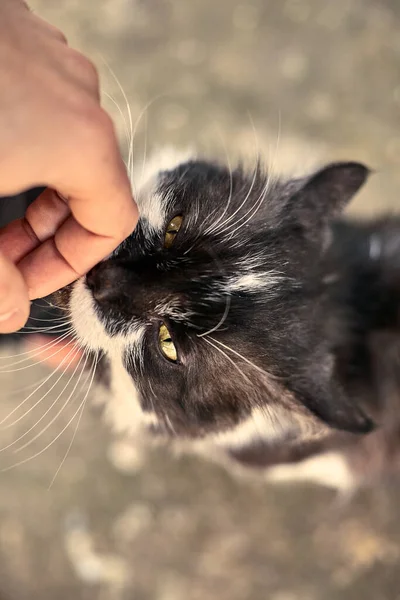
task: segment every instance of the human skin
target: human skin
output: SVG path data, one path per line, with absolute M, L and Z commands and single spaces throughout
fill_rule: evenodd
M 133 230 L 137 221 L 137 211 L 111 119 L 100 105 L 99 81 L 97 72 L 91 61 L 69 46 L 62 32 L 33 14 L 22 0 L 0 0 L 0 196 L 9 196 L 36 186 L 46 186 L 44 193 L 30 205 L 24 217 L 0 230 L 0 334 L 15 331 L 24 325 L 29 315 L 30 300 L 47 295 L 73 281 L 114 250 Z

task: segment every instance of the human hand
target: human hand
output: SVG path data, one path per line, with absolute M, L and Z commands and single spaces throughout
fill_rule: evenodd
M 27 316 L 28 299 L 44 296 L 73 281 L 110 253 L 135 228 L 137 212 L 111 120 L 100 106 L 98 76 L 92 62 L 68 46 L 62 33 L 30 12 L 21 0 L 0 0 L 0 196 L 12 195 L 34 186 L 46 186 L 46 190 L 28 209 L 24 218 L 7 225 L 0 234 L 0 332 L 7 332 L 22 326 Z M 20 309 L 10 322 L 1 318 L 10 306 Z
M 23 277 L 15 265 L 0 254 L 0 333 L 9 333 L 18 329 L 23 326 L 28 318 L 30 309 L 30 303 L 28 297 L 28 290 Z

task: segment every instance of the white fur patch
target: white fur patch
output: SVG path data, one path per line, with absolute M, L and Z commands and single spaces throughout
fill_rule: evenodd
M 277 405 L 270 413 L 267 408 L 261 409 L 258 408 L 254 409 L 249 417 L 235 427 L 226 431 L 208 436 L 203 440 L 207 443 L 213 443 L 220 447 L 229 448 L 238 448 L 247 446 L 258 441 L 271 441 L 280 440 L 287 431 L 290 426 L 290 422 L 288 422 L 287 413 L 282 408 L 282 412 Z
M 165 221 L 168 198 L 162 198 L 157 192 L 159 177 L 162 172 L 174 170 L 175 168 L 193 158 L 193 152 L 188 150 L 180 152 L 172 148 L 166 147 L 153 155 L 147 162 L 142 169 L 138 169 L 133 173 L 132 184 L 135 199 L 139 209 L 140 218 L 143 219 L 152 231 L 160 231 L 165 225 Z
M 94 301 L 84 282 L 84 278 L 81 278 L 74 284 L 71 295 L 70 302 L 70 307 L 72 322 L 76 336 L 81 346 L 96 351 L 104 349 L 110 345 L 110 338 L 106 333 L 94 310 Z
M 156 417 L 143 412 L 139 399 L 138 391 L 131 377 L 124 367 L 122 360 L 124 351 L 128 349 L 140 356 L 142 339 L 145 330 L 144 326 L 134 328 L 127 334 L 121 334 L 110 337 L 96 315 L 93 299 L 82 278 L 75 283 L 71 296 L 70 305 L 72 322 L 79 342 L 83 347 L 96 351 L 103 350 L 109 359 L 111 372 L 110 383 L 111 388 L 105 403 L 105 413 L 106 419 L 117 433 L 127 432 L 132 433 L 137 432 L 145 425 L 155 424 Z
M 263 289 L 271 288 L 272 289 L 277 287 L 284 279 L 284 277 L 274 273 L 273 271 L 264 271 L 266 272 L 250 273 L 230 279 L 226 287 L 226 292 L 254 292 Z
M 347 491 L 353 488 L 355 484 L 354 478 L 346 460 L 340 453 L 333 452 L 329 452 L 324 454 L 315 456 L 304 460 L 298 463 L 278 465 L 267 470 L 267 480 L 274 482 L 287 482 L 302 481 L 315 483 L 321 485 L 342 491 Z
M 114 431 L 119 434 L 124 433 L 131 435 L 139 433 L 143 426 L 148 426 L 153 424 L 157 421 L 156 417 L 148 413 L 143 412 L 140 403 L 138 392 L 132 378 L 126 370 L 121 360 L 114 358 L 111 362 L 111 387 L 109 397 L 105 406 L 105 416 L 106 420 Z
M 111 358 L 115 356 L 122 359 L 123 350 L 129 347 L 135 352 L 138 352 L 142 339 L 145 330 L 144 326 L 138 327 L 133 326 L 128 334 L 123 333 L 112 336 L 108 335 L 102 324 L 98 318 L 94 306 L 94 301 L 91 294 L 84 283 L 84 278 L 81 278 L 75 283 L 71 294 L 70 307 L 72 323 L 78 340 L 83 347 L 95 351 L 102 350 L 106 352 Z
M 176 299 L 171 299 L 156 305 L 154 310 L 156 314 L 162 317 L 168 317 L 176 321 L 182 321 L 189 322 L 192 316 L 192 312 L 182 310 L 179 301 Z

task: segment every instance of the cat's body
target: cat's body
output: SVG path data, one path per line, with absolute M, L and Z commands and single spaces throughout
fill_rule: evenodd
M 241 169 L 232 172 L 211 162 L 185 160 L 180 163 L 150 167 L 135 190 L 141 216 L 137 230 L 110 259 L 102 263 L 60 296 L 69 308 L 78 338 L 85 347 L 105 353 L 109 372 L 108 413 L 116 429 L 136 438 L 143 428 L 159 436 L 184 441 L 197 450 L 223 456 L 227 460 L 268 473 L 271 478 L 310 477 L 341 488 L 384 470 L 391 460 L 394 466 L 400 421 L 397 417 L 399 393 L 400 339 L 398 332 L 398 306 L 400 286 L 400 221 L 395 218 L 366 224 L 337 221 L 337 215 L 367 178 L 368 169 L 354 162 L 331 165 L 309 177 L 288 181 L 269 179 L 258 166 L 249 176 Z

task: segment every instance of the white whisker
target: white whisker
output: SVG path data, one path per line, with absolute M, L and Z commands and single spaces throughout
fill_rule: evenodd
M 0 369 L 0 373 L 12 373 L 16 372 L 36 366 L 38 362 L 44 362 L 56 355 L 64 349 L 62 347 L 54 353 L 45 359 L 35 358 L 35 362 L 19 368 L 10 370 L 10 367 L 14 367 L 16 365 L 32 361 L 32 357 L 28 356 L 25 358 L 4 366 L 7 368 L 3 369 Z M 73 333 L 72 329 L 71 327 L 71 331 L 66 332 L 63 336 L 52 341 L 52 343 L 47 349 L 51 348 L 67 338 Z M 41 354 L 45 348 L 41 347 L 38 351 L 34 350 L 28 352 L 33 354 L 31 355 Z
M 50 490 L 57 476 L 65 462 L 68 456 L 76 437 L 79 427 L 83 414 L 86 403 L 86 399 L 92 385 L 93 379 L 90 384 L 88 392 L 85 398 L 85 402 L 83 403 L 82 408 L 79 414 L 77 424 L 73 434 L 72 438 L 65 454 L 60 464 L 49 485 L 47 490 Z M 96 361 L 95 370 L 98 363 Z M 96 359 L 98 358 L 96 355 Z
M 212 333 L 213 333 L 218 330 L 222 326 L 226 319 L 228 315 L 230 309 L 231 301 L 231 295 L 226 296 L 226 304 L 224 312 L 219 322 L 213 328 L 206 332 L 198 335 L 197 337 L 203 337 Z
M 61 338 L 57 338 L 55 341 L 53 337 L 48 342 L 42 345 L 37 349 L 36 348 L 31 350 L 15 354 L 14 355 L 0 356 L 0 360 L 7 360 L 13 358 L 19 358 L 19 357 L 28 355 L 32 354 L 36 354 L 41 351 L 56 344 L 60 339 Z M 14 366 L 12 365 L 4 365 L 7 366 Z
M 45 298 L 41 298 L 40 300 L 46 303 L 50 308 L 63 311 L 69 313 L 69 309 L 67 308 L 55 305 Z M 40 305 L 38 304 L 36 305 L 40 307 Z M 47 307 L 41 307 L 44 309 Z
M 222 223 L 219 223 L 220 219 L 208 230 L 206 230 L 206 233 L 215 233 L 220 230 L 224 228 L 227 224 L 229 224 L 236 215 L 243 207 L 249 199 L 257 178 L 258 169 L 255 168 L 251 184 L 249 189 L 244 199 L 237 209 Z M 248 116 L 251 122 L 255 139 L 256 147 L 256 154 L 259 155 L 259 143 L 255 128 L 254 123 L 249 112 Z M 222 215 L 223 216 L 226 211 L 226 209 Z
M 222 213 L 216 221 L 210 227 L 205 230 L 204 234 L 206 235 L 210 233 L 214 232 L 218 224 L 228 211 L 232 199 L 233 191 L 233 176 L 231 164 L 229 156 L 225 142 L 222 136 L 220 131 L 218 129 L 218 133 L 225 152 L 230 179 L 230 186 L 228 198 L 227 202 L 224 209 Z
M 16 454 L 30 445 L 44 433 L 58 418 L 69 403 L 78 386 L 85 369 L 89 357 L 87 356 L 79 376 L 73 387 L 73 388 L 63 405 L 57 413 L 43 429 L 28 441 L 14 450 Z M 27 436 L 34 428 L 38 426 L 56 404 L 62 395 L 66 390 L 73 379 L 83 357 L 83 355 L 75 368 L 73 373 L 60 393 L 45 412 L 34 425 L 32 425 L 29 429 L 10 445 L 14 445 Z M 87 377 L 83 385 L 84 386 L 89 377 Z
M 78 351 L 79 352 L 77 343 L 68 353 L 53 372 L 47 378 L 16 407 L 0 422 L 0 427 L 33 396 L 38 390 L 42 388 L 44 384 L 54 376 L 59 370 L 75 349 L 77 355 Z M 24 418 L 39 404 L 43 401 L 54 388 L 61 379 L 68 369 L 74 357 L 72 357 L 63 371 L 56 381 L 44 395 L 37 401 L 22 415 L 4 427 L 2 427 L 3 430 L 7 430 L 19 422 Z
M 239 222 L 240 226 L 233 230 L 230 235 L 233 236 L 252 219 L 261 207 L 264 201 L 269 188 L 270 180 L 270 176 L 268 176 L 266 184 L 258 199 L 254 203 L 252 208 L 235 222 L 226 227 L 223 232 L 224 236 L 232 227 L 236 227 Z M 241 223 L 242 219 L 246 219 L 245 221 Z
M 266 373 L 266 371 L 259 367 L 251 361 L 242 355 L 238 352 L 234 350 L 229 346 L 214 338 L 211 338 L 213 341 L 234 354 L 250 365 L 255 369 L 264 375 L 269 375 L 270 377 L 270 374 Z
M 95 368 L 94 368 L 92 373 L 92 377 L 87 391 L 84 398 L 78 408 L 67 423 L 59 434 L 49 443 L 42 449 L 33 455 L 29 457 L 2 469 L 1 472 L 6 472 L 11 470 L 36 458 L 42 454 L 52 446 L 61 436 L 66 430 L 73 421 L 79 412 L 85 405 L 88 395 L 92 385 L 95 373 Z M 97 364 L 96 362 L 95 366 L 96 368 Z
M 236 369 L 250 384 L 252 384 L 251 380 L 246 375 L 235 362 L 235 361 L 228 356 L 223 350 L 213 343 L 211 342 L 209 338 L 206 337 L 202 339 L 207 342 L 207 343 L 213 347 L 223 355 Z
M 129 131 L 125 116 L 121 108 L 117 102 L 111 95 L 106 92 L 103 92 L 104 96 L 108 98 L 114 105 L 117 109 L 123 122 L 125 130 L 124 133 L 125 133 L 126 141 L 129 147 L 131 140 L 131 135 Z
M 117 85 L 122 95 L 125 102 L 128 114 L 129 124 L 129 129 L 130 133 L 129 138 L 128 166 L 128 172 L 131 176 L 132 168 L 133 142 L 134 136 L 132 116 L 129 102 L 126 94 L 121 83 L 115 73 L 111 67 L 107 62 L 103 56 L 101 56 L 101 59 L 113 78 Z
M 56 317 L 54 316 L 50 316 L 47 318 L 40 318 L 32 316 L 29 317 L 29 320 L 41 321 L 46 322 L 51 322 L 64 321 L 66 324 L 67 322 L 66 320 L 65 322 L 66 316 L 64 315 Z
M 47 327 L 39 326 L 41 327 L 29 326 L 25 326 L 21 332 L 19 333 L 26 333 L 26 330 L 30 330 L 35 332 L 36 333 L 43 333 L 52 332 L 52 331 L 62 327 L 65 326 L 71 325 L 71 321 L 66 321 L 63 323 L 58 323 L 52 326 Z
M 136 137 L 137 130 L 142 119 L 152 105 L 159 99 L 165 96 L 165 94 L 160 94 L 155 96 L 152 100 L 148 101 L 144 107 L 140 112 L 135 122 L 131 138 L 132 142 L 131 141 L 130 157 L 131 157 L 129 173 L 131 184 L 133 185 L 134 181 L 133 166 L 134 142 Z

